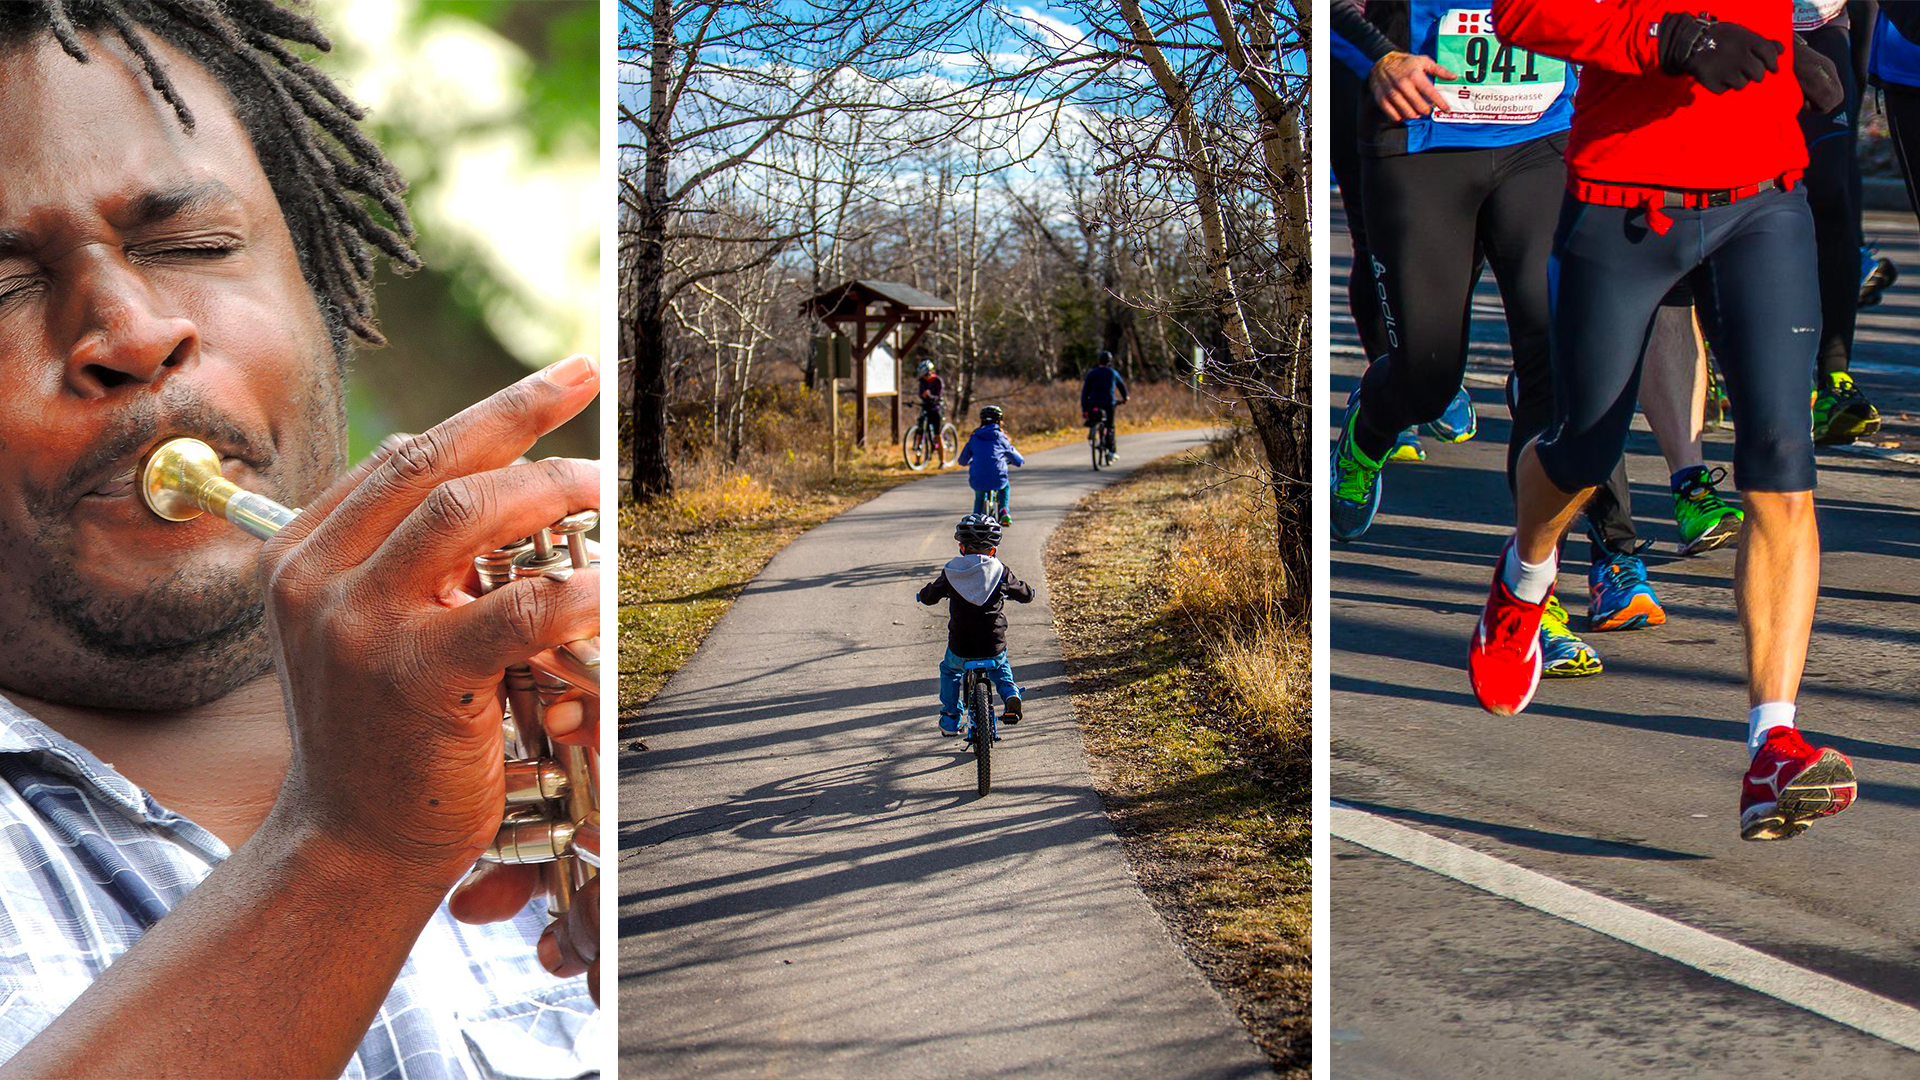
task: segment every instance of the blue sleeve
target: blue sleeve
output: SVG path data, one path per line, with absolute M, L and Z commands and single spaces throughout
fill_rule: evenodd
M 968 465 L 972 457 L 972 450 L 973 442 L 970 437 L 961 449 L 956 459 L 956 464 L 962 466 Z
M 1002 433 L 1001 442 L 1005 456 L 1011 460 L 1017 466 L 1024 466 L 1024 459 L 1014 447 L 1010 440 Z
M 1342 65 L 1364 80 L 1369 75 L 1374 63 L 1361 50 L 1336 32 L 1329 36 L 1330 55 L 1333 61 Z
M 1113 379 L 1115 385 L 1120 394 L 1124 397 L 1131 396 L 1124 378 L 1116 370 L 1114 374 Z

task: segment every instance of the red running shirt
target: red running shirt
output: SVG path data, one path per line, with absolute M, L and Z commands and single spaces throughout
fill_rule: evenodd
M 1804 168 L 1808 160 L 1798 118 L 1803 96 L 1792 71 L 1792 0 L 1491 0 L 1497 36 L 1506 43 L 1581 64 L 1566 158 L 1570 180 L 1679 189 L 1718 190 L 1763 183 Z M 1664 14 L 1685 11 L 1739 24 L 1783 46 L 1777 71 L 1740 89 L 1715 96 L 1688 76 L 1670 76 L 1659 71 L 1656 29 Z

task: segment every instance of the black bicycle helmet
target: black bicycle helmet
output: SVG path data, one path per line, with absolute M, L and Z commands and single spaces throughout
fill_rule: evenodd
M 989 405 L 980 410 L 979 417 L 980 423 L 1000 423 L 1003 418 L 1003 411 L 999 406 Z
M 998 520 L 988 515 L 970 514 L 961 519 L 955 530 L 955 539 L 965 546 L 995 548 L 1001 540 L 1002 528 Z
M 1110 351 L 1105 350 L 1101 350 L 1098 354 L 1096 362 L 1097 365 L 1110 365 L 1112 361 L 1112 355 Z

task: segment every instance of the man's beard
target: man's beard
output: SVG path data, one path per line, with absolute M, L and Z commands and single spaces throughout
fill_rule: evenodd
M 102 597 L 80 578 L 71 558 L 35 545 L 47 557 L 28 587 L 36 609 L 44 612 L 89 659 L 75 679 L 46 679 L 50 684 L 32 693 L 75 705 L 144 710 L 183 708 L 217 699 L 272 668 L 272 655 L 265 627 L 264 605 L 258 578 L 250 565 L 177 570 L 130 597 Z
M 0 603 L 24 605 L 44 631 L 30 641 L 18 623 L 0 641 L 14 657 L 13 669 L 0 674 L 0 685 L 52 701 L 73 705 L 144 711 L 186 708 L 215 700 L 273 669 L 273 656 L 257 562 L 196 551 L 134 592 L 106 593 L 84 576 L 72 544 L 71 502 L 54 492 L 26 493 L 26 524 L 0 519 L 0 549 L 33 571 L 0 588 Z M 305 423 L 306 444 L 272 454 L 271 478 L 282 497 L 301 500 L 318 494 L 340 471 L 344 462 L 344 369 L 326 363 L 324 354 L 314 357 L 315 377 L 304 398 L 312 405 Z M 154 441 L 164 426 L 229 434 L 234 443 L 254 446 L 196 401 L 176 402 L 162 422 L 138 418 L 87 458 L 108 460 Z

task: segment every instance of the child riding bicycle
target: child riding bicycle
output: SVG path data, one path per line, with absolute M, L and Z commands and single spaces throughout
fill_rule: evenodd
M 1016 467 L 1024 465 L 1024 460 L 1000 427 L 1004 412 L 997 406 L 982 407 L 979 416 L 982 425 L 974 431 L 956 459 L 957 464 L 969 466 L 969 482 L 975 493 L 974 515 L 985 515 L 988 510 L 988 497 L 995 494 L 998 499 L 998 521 L 1001 526 L 1010 525 L 1010 475 L 1006 465 L 1009 460 Z
M 1005 598 L 1028 604 L 1034 597 L 1033 586 L 1020 581 L 995 556 L 1002 528 L 991 516 L 970 513 L 959 522 L 954 533 L 961 554 L 946 563 L 938 577 L 918 591 L 917 601 L 930 607 L 943 599 L 949 599 L 949 633 L 946 653 L 939 665 L 941 710 L 939 724 L 943 737 L 959 735 L 959 698 L 967 661 L 989 659 L 996 662 L 987 672 L 1004 702 L 1003 721 L 1011 726 L 1018 723 L 1022 713 L 1021 689 L 1016 685 L 1006 653 Z

